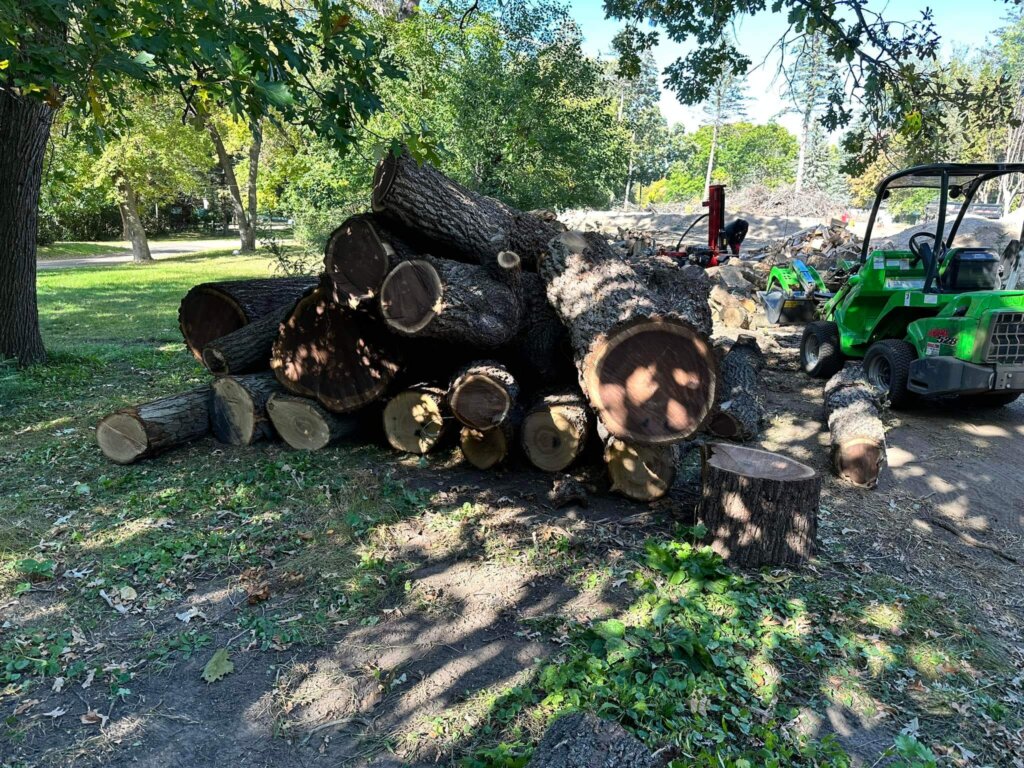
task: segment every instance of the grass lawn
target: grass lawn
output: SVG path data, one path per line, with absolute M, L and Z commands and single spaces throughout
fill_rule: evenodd
M 0 367 L 0 706 L 0 765 L 65 765 L 88 753 L 89 765 L 170 764 L 162 748 L 199 766 L 257 754 L 265 765 L 365 765 L 372 756 L 395 754 L 400 764 L 522 768 L 545 725 L 555 714 L 579 707 L 621 722 L 653 745 L 667 744 L 672 767 L 749 768 L 756 766 L 848 766 L 850 743 L 834 737 L 836 716 L 875 740 L 872 754 L 893 766 L 1005 765 L 1020 733 L 1024 687 L 1005 646 L 978 629 L 969 607 L 908 589 L 892 578 L 823 560 L 807 571 L 738 575 L 692 541 L 694 532 L 655 509 L 651 522 L 622 521 L 647 509 L 596 496 L 590 510 L 559 514 L 542 503 L 547 478 L 465 472 L 443 456 L 409 462 L 366 442 L 313 453 L 294 453 L 275 443 L 236 449 L 205 440 L 133 467 L 113 466 L 95 448 L 96 420 L 116 408 L 205 383 L 209 378 L 185 350 L 175 322 L 178 300 L 196 282 L 272 274 L 268 258 L 205 254 L 160 263 L 44 272 L 39 279 L 40 310 L 50 363 L 29 370 Z

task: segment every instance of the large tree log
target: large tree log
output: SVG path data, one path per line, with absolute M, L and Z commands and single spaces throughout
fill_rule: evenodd
M 708 427 L 709 431 L 716 436 L 740 441 L 749 441 L 757 437 L 764 414 L 761 393 L 763 389 L 759 378 L 766 362 L 755 337 L 744 334 L 739 336 L 719 364 L 720 382 L 717 407 Z
M 546 282 L 548 300 L 568 328 L 583 391 L 610 433 L 627 442 L 646 445 L 667 444 L 684 440 L 703 426 L 712 411 L 716 389 L 716 360 L 709 341 L 701 330 L 707 311 L 706 300 L 684 295 L 671 308 L 645 287 L 635 270 L 616 255 L 599 233 L 566 232 L 551 241 L 549 256 L 542 261 L 540 273 Z
M 521 440 L 524 451 L 530 462 L 539 469 L 549 472 L 560 472 L 572 464 L 584 449 L 589 433 L 589 423 L 587 407 L 581 395 L 574 391 L 565 391 L 544 396 L 528 409 L 523 422 Z
M 202 361 L 209 371 L 216 376 L 241 374 L 269 370 L 272 347 L 280 332 L 280 325 L 290 315 L 293 305 L 282 310 L 269 314 L 226 335 L 209 342 L 202 350 Z
M 211 425 L 214 436 L 220 441 L 232 445 L 249 445 L 261 439 L 273 439 L 274 429 L 269 419 L 266 408 L 269 397 L 284 390 L 271 372 L 243 376 L 228 376 L 219 378 L 213 383 L 210 410 Z
M 867 382 L 859 365 L 849 365 L 826 382 L 824 390 L 825 414 L 831 437 L 831 462 L 836 475 L 860 487 L 874 488 L 886 457 L 885 427 L 881 419 L 878 392 Z
M 713 549 L 730 562 L 740 566 L 755 567 L 763 565 L 799 565 L 816 553 L 817 518 L 820 492 L 820 478 L 813 469 L 782 455 L 747 447 L 723 443 L 712 443 L 704 447 L 702 475 L 702 496 L 697 509 L 698 519 L 706 526 Z
M 419 165 L 406 151 L 399 155 L 387 154 L 377 166 L 373 182 L 372 207 L 375 212 L 381 213 L 449 248 L 454 256 L 471 262 L 492 257 L 509 248 L 514 216 L 505 205 L 498 201 L 467 189 L 428 164 Z
M 455 417 L 464 425 L 474 429 L 485 431 L 498 426 L 505 421 L 512 410 L 519 396 L 519 385 L 507 368 L 496 360 L 475 361 L 462 369 L 453 378 L 448 390 L 448 404 Z
M 292 393 L 316 398 L 329 410 L 339 413 L 351 412 L 382 397 L 400 367 L 398 354 L 393 342 L 373 318 L 363 313 L 344 308 L 331 300 L 329 287 L 322 286 L 300 300 L 281 327 L 281 332 L 272 349 L 271 367 L 281 384 Z
M 325 272 L 330 279 L 334 288 L 333 299 L 339 304 L 355 307 L 365 300 L 379 295 L 382 284 L 390 271 L 401 262 L 419 258 L 426 252 L 416 238 L 393 223 L 388 223 L 381 215 L 362 214 L 348 218 L 331 235 L 326 245 L 324 258 Z
M 401 335 L 445 340 L 483 349 L 492 349 L 508 343 L 517 333 L 520 322 L 521 304 L 513 288 L 495 279 L 491 269 L 426 256 L 421 259 L 400 263 L 387 277 L 381 289 L 380 306 L 381 314 L 388 327 Z M 519 270 L 518 262 L 508 268 L 513 271 Z
M 438 447 L 449 433 L 452 421 L 445 400 L 445 391 L 440 388 L 422 384 L 400 392 L 389 400 L 383 411 L 383 420 L 385 435 L 390 445 L 397 450 L 415 454 L 425 454 Z
M 567 330 L 547 300 L 545 285 L 539 275 L 532 273 L 523 273 L 520 285 L 522 308 L 520 326 L 515 336 L 506 347 L 501 350 L 503 358 L 508 360 L 510 367 L 524 385 L 533 389 L 575 386 L 577 377 Z
M 656 255 L 632 258 L 628 262 L 646 287 L 667 307 L 683 306 L 687 308 L 687 320 L 701 333 L 710 336 L 713 328 L 713 322 L 709 299 L 712 289 L 712 284 L 704 268 L 691 264 L 682 264 L 668 256 Z
M 121 464 L 130 464 L 208 434 L 210 429 L 210 409 L 211 387 L 205 386 L 191 391 L 162 398 L 118 411 L 103 418 L 97 426 L 96 439 L 103 453 L 110 459 Z
M 514 449 L 516 435 L 522 423 L 522 411 L 516 408 L 499 426 L 485 431 L 463 426 L 460 431 L 460 446 L 464 457 L 472 466 L 483 470 L 490 469 L 508 459 Z
M 187 346 L 198 360 L 202 361 L 202 351 L 212 341 L 227 335 L 249 323 L 292 307 L 303 295 L 317 284 L 317 279 L 309 277 L 282 277 L 206 283 L 192 287 L 182 300 L 179 309 L 179 326 Z
M 319 450 L 356 433 L 362 425 L 363 419 L 357 415 L 340 415 L 329 412 L 314 400 L 275 392 L 269 400 L 266 407 L 270 419 L 276 431 L 289 446 L 298 450 Z

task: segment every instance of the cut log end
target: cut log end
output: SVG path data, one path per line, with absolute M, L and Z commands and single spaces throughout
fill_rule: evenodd
M 147 454 L 149 447 L 149 440 L 144 427 L 140 420 L 132 414 L 119 412 L 109 415 L 99 422 L 96 433 L 97 441 L 105 455 L 114 462 L 122 464 L 130 464 Z
M 877 485 L 878 475 L 886 457 L 886 447 L 874 440 L 865 438 L 860 440 L 851 440 L 833 447 L 833 465 L 837 476 L 855 485 L 867 488 L 873 488 Z
M 187 345 L 197 360 L 203 362 L 202 351 L 206 345 L 241 328 L 248 323 L 249 319 L 242 308 L 225 295 L 206 290 L 200 287 L 189 292 L 183 300 L 180 311 L 180 326 Z
M 586 419 L 572 418 L 557 408 L 546 408 L 531 411 L 523 421 L 522 441 L 524 449 L 531 463 L 543 471 L 558 472 L 567 468 L 579 455 L 586 437 Z
M 612 435 L 631 443 L 653 445 L 679 442 L 700 429 L 708 418 L 715 400 L 716 371 L 714 353 L 706 339 L 687 324 L 668 318 L 645 318 L 620 329 L 594 347 L 590 361 L 585 365 L 587 390 L 602 421 Z
M 346 302 L 353 299 L 357 301 L 374 295 L 384 280 L 390 267 L 390 260 L 387 248 L 378 235 L 371 221 L 365 217 L 351 217 L 333 232 L 325 248 L 325 268 L 336 290 L 336 300 Z
M 652 501 L 664 497 L 671 488 L 676 472 L 676 452 L 674 446 L 649 446 L 631 445 L 613 438 L 606 442 L 604 458 L 612 485 L 612 489 L 632 499 L 640 501 Z
M 513 404 L 508 391 L 488 375 L 469 375 L 459 380 L 458 386 L 454 388 L 450 398 L 451 409 L 465 425 L 477 430 L 488 430 L 500 424 L 508 414 Z
M 441 440 L 446 430 L 443 393 L 438 389 L 409 389 L 399 393 L 389 401 L 384 409 L 383 416 L 385 433 L 390 445 L 397 450 L 414 454 L 425 454 L 437 446 Z
M 342 417 L 329 413 L 314 401 L 302 398 L 276 394 L 268 401 L 266 408 L 274 428 L 282 439 L 291 447 L 298 450 L 321 450 L 340 438 L 354 431 L 355 417 Z
M 475 467 L 482 470 L 490 469 L 505 459 L 508 455 L 511 447 L 505 431 L 501 429 L 494 429 L 483 431 L 467 427 L 463 427 L 460 434 L 460 442 L 463 455 L 468 462 Z
M 381 289 L 380 303 L 382 316 L 388 326 L 400 333 L 411 335 L 420 331 L 432 321 L 440 309 L 444 291 L 443 285 L 437 272 L 429 262 L 422 260 L 412 260 L 398 265 L 385 279 Z
M 220 378 L 213 383 L 210 410 L 211 427 L 215 437 L 222 442 L 233 445 L 250 445 L 258 440 L 273 437 L 273 430 L 268 420 L 266 408 L 269 398 L 281 389 L 271 373 L 263 373 L 248 376 Z
M 204 365 L 212 374 L 219 376 L 226 375 L 230 373 L 228 360 L 220 350 L 208 346 L 203 349 L 201 358 Z
M 511 270 L 521 268 L 521 260 L 518 254 L 512 251 L 506 251 L 501 251 L 497 256 L 497 265 L 504 270 Z

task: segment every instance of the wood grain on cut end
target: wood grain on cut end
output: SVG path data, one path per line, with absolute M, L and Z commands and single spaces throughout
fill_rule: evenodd
M 463 424 L 476 429 L 487 430 L 501 423 L 510 410 L 512 403 L 506 390 L 490 377 L 483 375 L 471 375 L 464 378 L 452 393 L 450 402 L 452 410 Z
M 103 418 L 97 426 L 96 441 L 106 456 L 117 463 L 126 464 L 154 456 L 164 451 L 208 434 L 210 429 L 210 409 L 211 387 L 205 386 L 190 391 L 169 396 L 118 411 Z
M 248 323 L 248 319 L 241 307 L 228 296 L 198 286 L 183 299 L 180 309 L 180 326 L 187 345 L 197 360 L 202 361 L 202 350 L 211 342 L 239 329 Z
M 460 433 L 460 443 L 463 455 L 467 461 L 475 467 L 483 470 L 490 469 L 505 459 L 509 453 L 510 447 L 506 433 L 501 429 L 494 429 L 483 431 L 463 426 Z
M 677 450 L 675 445 L 659 446 L 631 445 L 611 437 L 605 444 L 604 458 L 611 482 L 612 489 L 632 499 L 640 501 L 651 501 L 661 498 L 667 494 L 671 487 L 676 474 Z
M 384 408 L 383 417 L 385 434 L 390 445 L 397 450 L 415 454 L 425 454 L 438 446 L 448 430 L 445 415 L 444 392 L 437 388 L 421 386 L 406 390 L 392 397 Z
M 444 294 L 444 287 L 437 272 L 431 264 L 423 259 L 400 263 L 385 279 L 381 289 L 380 304 L 381 314 L 388 326 L 402 334 L 415 334 L 427 326 L 436 316 L 440 309 Z
M 610 433 L 629 442 L 652 445 L 679 442 L 703 427 L 711 412 L 715 399 L 716 370 L 713 351 L 705 338 L 686 324 L 663 318 L 645 318 L 618 329 L 595 347 L 586 365 L 587 390 L 602 421 Z
M 342 438 L 350 435 L 357 429 L 358 419 L 354 416 L 340 416 L 329 412 L 313 400 L 277 393 L 272 396 L 267 404 L 267 412 L 276 431 L 290 447 L 300 450 L 320 450 Z
M 130 464 L 145 454 L 149 445 L 148 437 L 143 426 L 135 415 L 130 413 L 114 413 L 99 421 L 96 434 L 97 440 L 104 454 L 113 461 L 123 464 Z
M 210 405 L 211 427 L 215 437 L 222 442 L 233 445 L 249 445 L 261 439 L 267 439 L 273 436 L 273 429 L 267 415 L 266 406 L 271 396 L 281 390 L 281 386 L 270 372 L 245 376 L 220 378 L 211 385 L 213 392 Z
M 588 422 L 586 408 L 580 395 L 564 393 L 543 398 L 528 410 L 523 422 L 521 440 L 524 451 L 532 464 L 543 471 L 559 472 L 571 465 L 581 453 L 588 436 Z
M 326 245 L 324 262 L 326 271 L 336 289 L 337 298 L 341 301 L 348 299 L 358 300 L 371 297 L 377 293 L 390 268 L 390 261 L 387 248 L 378 235 L 370 219 L 363 216 L 356 216 L 348 219 L 332 233 Z

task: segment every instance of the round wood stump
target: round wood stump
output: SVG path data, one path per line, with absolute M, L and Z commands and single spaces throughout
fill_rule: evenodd
M 708 537 L 714 550 L 732 564 L 750 567 L 766 565 L 800 565 L 816 553 L 817 517 L 821 484 L 820 477 L 812 468 L 782 455 L 748 447 L 722 443 L 710 443 L 703 450 L 702 495 L 697 511 L 698 518 L 708 530 Z
M 386 405 L 383 412 L 383 419 L 385 434 L 390 445 L 397 450 L 415 454 L 425 454 L 438 446 L 448 430 L 444 391 L 435 387 L 420 385 L 395 394 Z

